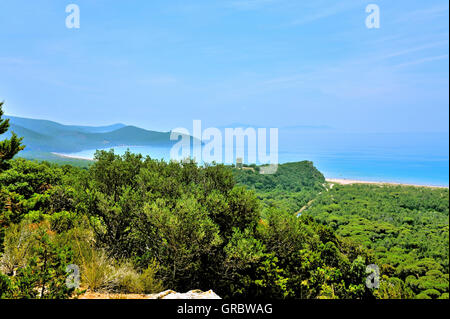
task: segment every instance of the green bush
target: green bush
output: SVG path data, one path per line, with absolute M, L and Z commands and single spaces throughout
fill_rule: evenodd
M 14 224 L 9 227 L 8 228 L 5 233 L 3 254 L 0 258 L 0 271 L 9 275 L 14 275 L 17 269 L 24 268 L 29 262 L 32 256 L 33 246 L 37 245 L 36 239 L 33 235 L 32 224 L 28 222 L 23 222 L 20 224 Z
M 66 282 L 67 275 L 66 270 L 66 266 L 72 263 L 72 251 L 67 247 L 59 247 L 55 238 L 55 234 L 51 232 L 49 222 L 43 222 L 38 224 L 23 223 L 13 228 L 12 234 L 11 238 L 20 237 L 23 229 L 30 233 L 26 239 L 28 250 L 24 250 L 21 246 L 18 250 L 13 249 L 9 244 L 14 246 L 16 242 L 6 242 L 5 252 L 8 252 L 8 260 L 13 271 L 9 278 L 10 285 L 8 291 L 2 295 L 7 298 L 38 298 L 45 299 L 66 298 L 72 295 L 73 289 L 67 287 Z M 25 251 L 27 256 L 23 257 Z M 22 263 L 26 260 L 26 264 Z
M 140 276 L 140 280 L 142 283 L 143 292 L 146 294 L 158 293 L 164 290 L 164 287 L 162 282 L 158 279 L 157 278 L 157 274 L 160 268 L 156 261 L 157 260 L 152 260 L 149 264 L 147 268 L 142 272 Z

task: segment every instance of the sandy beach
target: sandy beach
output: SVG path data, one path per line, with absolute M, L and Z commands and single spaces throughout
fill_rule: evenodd
M 326 182 L 333 184 L 349 185 L 354 184 L 363 184 L 380 185 L 403 186 L 425 187 L 432 188 L 450 188 L 447 186 L 425 185 L 416 184 L 400 183 L 391 182 L 375 181 L 368 181 L 349 179 L 342 178 L 340 179 L 330 178 L 326 178 Z M 93 159 L 91 158 L 79 156 L 68 155 L 52 152 L 52 154 L 63 158 L 75 159 L 93 161 Z
M 326 181 L 332 184 L 350 185 L 353 184 L 368 184 L 377 185 L 406 186 L 424 187 L 435 188 L 448 188 L 448 186 L 444 186 L 424 185 L 415 184 L 399 183 L 390 182 L 372 181 L 353 180 L 349 179 L 338 179 L 326 178 Z

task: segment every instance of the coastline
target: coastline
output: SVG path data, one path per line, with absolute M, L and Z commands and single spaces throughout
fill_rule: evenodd
M 52 152 L 50 153 L 61 158 L 74 159 L 80 160 L 95 161 L 91 158 L 79 156 L 67 155 L 54 152 Z
M 449 186 L 435 185 L 414 184 L 410 183 L 393 182 L 373 181 L 368 181 L 352 179 L 340 178 L 325 178 L 326 182 L 332 184 L 348 185 L 357 184 L 362 184 L 377 185 L 381 186 L 385 185 L 392 186 L 403 186 L 422 187 L 440 189 L 445 188 L 449 189 Z M 62 158 L 73 159 L 90 161 L 94 161 L 92 158 L 80 156 L 69 155 L 53 152 L 51 153 L 54 155 Z
M 326 178 L 326 182 L 330 183 L 331 184 L 350 185 L 357 184 L 366 184 L 384 186 L 382 185 L 395 186 L 410 186 L 417 187 L 438 188 L 449 188 L 448 186 L 426 185 L 415 184 L 405 183 L 392 182 L 372 181 L 368 181 L 349 179 L 340 178 L 342 179 L 328 178 Z

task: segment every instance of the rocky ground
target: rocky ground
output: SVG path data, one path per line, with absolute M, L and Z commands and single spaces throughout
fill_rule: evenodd
M 206 292 L 199 290 L 192 290 L 188 292 L 184 293 L 179 293 L 171 290 L 167 290 L 157 294 L 147 294 L 149 295 L 141 294 L 119 294 L 105 293 L 91 292 L 87 292 L 78 297 L 78 299 L 221 299 L 214 291 L 210 290 Z

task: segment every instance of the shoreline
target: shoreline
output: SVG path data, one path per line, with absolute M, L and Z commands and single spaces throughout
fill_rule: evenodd
M 326 182 L 332 184 L 348 185 L 357 184 L 362 184 L 377 185 L 381 186 L 385 185 L 394 186 L 403 186 L 422 187 L 440 189 L 445 188 L 449 189 L 449 186 L 435 185 L 412 184 L 412 183 L 391 182 L 375 181 L 368 181 L 352 179 L 340 178 L 325 178 Z M 61 158 L 72 159 L 91 161 L 94 161 L 94 159 L 86 157 L 80 156 L 68 155 L 54 152 L 50 153 Z
M 407 183 L 393 182 L 371 181 L 367 181 L 351 179 L 339 178 L 341 179 L 329 178 L 325 178 L 326 182 L 333 184 L 347 185 L 360 184 L 378 185 L 381 186 L 385 185 L 394 186 L 410 186 L 417 187 L 436 188 L 440 188 L 438 189 L 445 188 L 449 189 L 449 186 L 428 185 L 416 184 Z
M 59 157 L 69 159 L 85 160 L 88 161 L 94 161 L 94 159 L 86 157 L 79 156 L 67 155 L 59 153 L 53 152 L 50 153 L 52 154 Z

